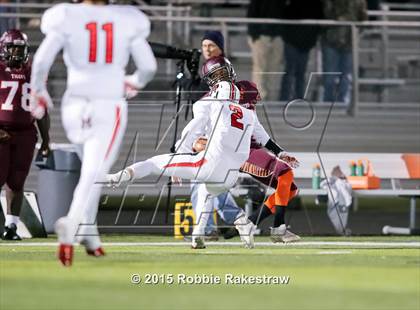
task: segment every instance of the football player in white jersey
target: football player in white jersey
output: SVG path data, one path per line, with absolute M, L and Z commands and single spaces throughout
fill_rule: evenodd
M 79 146 L 79 153 L 82 163 L 81 174 L 68 215 L 58 220 L 56 224 L 56 230 L 60 246 L 58 256 L 63 265 L 68 266 L 72 264 L 74 242 L 76 234 L 81 237 L 80 241 L 86 248 L 88 255 L 103 256 L 103 252 L 95 223 L 101 187 L 96 181 L 103 180 L 117 157 L 127 122 L 127 104 L 125 98 L 125 88 L 127 84 L 139 89 L 145 86 L 153 77 L 157 67 L 156 60 L 146 39 L 150 32 L 150 22 L 147 16 L 133 6 L 123 5 L 107 5 L 109 1 L 97 1 L 91 0 L 70 4 L 59 4 L 47 10 L 42 17 L 41 30 L 46 36 L 34 57 L 31 81 L 32 99 L 32 114 L 39 119 L 52 104 L 46 89 L 46 80 L 51 66 L 58 52 L 63 49 L 63 55 L 67 70 L 67 87 L 62 101 L 61 110 L 63 125 L 69 140 Z M 132 75 L 125 78 L 125 70 L 131 54 L 138 70 Z
M 233 69 L 229 61 L 221 56 L 208 59 L 202 68 L 203 77 L 211 88 L 211 92 L 193 105 L 194 118 L 185 127 L 177 144 L 177 153 L 161 155 L 156 156 L 144 161 L 136 163 L 117 173 L 108 175 L 106 180 L 115 186 L 151 175 L 169 176 L 198 181 L 205 184 L 205 189 L 213 196 L 225 192 L 236 183 L 241 165 L 245 162 L 249 155 L 251 137 L 255 132 L 255 115 L 252 111 L 242 108 L 238 103 L 240 94 L 238 89 L 233 82 Z M 192 243 L 193 248 L 204 248 L 203 236 L 208 217 L 212 210 L 211 198 L 204 196 L 197 209 L 201 210 L 197 224 L 193 230 Z M 191 153 L 195 140 L 205 132 L 208 136 L 206 151 L 197 153 Z M 235 224 L 244 226 L 248 230 L 246 235 L 254 235 L 250 232 L 256 228 L 243 214 Z M 253 240 L 248 240 L 249 247 L 253 247 Z

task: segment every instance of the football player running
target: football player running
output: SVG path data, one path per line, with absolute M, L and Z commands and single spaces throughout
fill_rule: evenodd
M 42 18 L 41 29 L 46 36 L 36 53 L 34 59 L 31 82 L 32 96 L 32 114 L 40 118 L 52 104 L 46 89 L 45 82 L 51 66 L 58 52 L 63 49 L 64 60 L 67 67 L 67 88 L 62 100 L 61 111 L 63 126 L 69 140 L 77 146 L 82 163 L 80 180 L 75 190 L 68 215 L 58 220 L 55 227 L 59 243 L 58 258 L 64 266 L 71 266 L 73 258 L 73 245 L 77 233 L 90 256 L 100 256 L 104 254 L 95 224 L 101 187 L 97 182 L 105 177 L 117 157 L 127 122 L 127 104 L 125 98 L 125 84 L 139 89 L 144 87 L 154 76 L 156 69 L 156 60 L 146 39 L 150 32 L 150 22 L 146 15 L 133 6 L 125 5 L 107 5 L 111 1 L 97 1 L 92 0 L 71 4 L 65 3 L 56 5 L 45 12 Z M 125 78 L 125 68 L 131 54 L 138 70 L 129 78 Z
M 30 83 L 31 65 L 29 60 L 28 43 L 27 36 L 19 30 L 12 29 L 3 33 L 0 39 L 0 153 L 0 189 L 6 184 L 5 188 L 7 204 L 7 212 L 5 218 L 5 229 L 1 236 L 2 240 L 22 240 L 16 232 L 20 211 L 24 196 L 23 187 L 30 168 L 37 139 L 37 130 L 34 124 L 35 120 L 30 113 Z M 49 118 L 47 114 L 37 122 L 42 141 L 40 150 L 43 156 L 48 156 L 49 150 Z
M 158 155 L 144 161 L 136 163 L 115 174 L 107 175 L 107 182 L 117 185 L 145 177 L 149 175 L 168 176 L 198 181 L 204 184 L 206 190 L 211 196 L 215 196 L 228 190 L 236 183 L 241 165 L 245 162 L 249 155 L 251 137 L 254 133 L 256 120 L 254 112 L 243 108 L 238 103 L 240 94 L 238 89 L 233 82 L 234 73 L 233 68 L 229 61 L 223 57 L 219 56 L 207 60 L 202 68 L 202 76 L 211 89 L 207 95 L 193 105 L 194 118 L 188 123 L 182 132 L 181 138 L 177 144 L 177 153 Z M 198 202 L 198 223 L 194 228 L 192 236 L 192 248 L 204 248 L 204 229 L 212 209 L 211 199 L 206 196 Z M 205 152 L 191 153 L 195 140 L 203 133 L 207 133 L 209 140 Z M 237 223 L 247 230 L 246 235 L 252 236 L 255 226 L 244 215 L 238 218 Z M 253 247 L 253 241 L 249 240 L 249 245 Z

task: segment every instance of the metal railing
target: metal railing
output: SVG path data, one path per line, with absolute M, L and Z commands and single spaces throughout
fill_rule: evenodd
M 389 59 L 389 54 L 393 51 L 389 49 L 390 29 L 397 29 L 405 35 L 417 36 L 420 32 L 420 21 L 399 21 L 387 20 L 391 17 L 401 17 L 420 18 L 420 12 L 390 11 L 385 10 L 379 11 L 369 11 L 369 15 L 374 16 L 379 16 L 383 20 L 357 22 L 326 20 L 288 20 L 230 17 L 206 17 L 190 16 L 191 11 L 191 7 L 181 7 L 170 5 L 164 6 L 139 6 L 140 9 L 150 12 L 164 12 L 166 15 L 154 14 L 150 16 L 150 20 L 155 23 L 164 23 L 166 26 L 166 44 L 173 45 L 179 45 L 180 40 L 185 46 L 191 46 L 192 42 L 192 25 L 206 25 L 207 28 L 216 29 L 220 29 L 225 37 L 225 50 L 228 55 L 236 56 L 230 45 L 231 41 L 231 34 L 234 32 L 244 35 L 247 25 L 252 24 L 291 25 L 305 25 L 328 26 L 334 27 L 341 26 L 346 26 L 351 28 L 353 67 L 353 103 L 359 102 L 359 87 L 360 83 L 358 70 L 360 61 L 359 57 L 361 52 L 372 53 L 374 49 L 364 48 L 360 48 L 360 40 L 366 36 L 367 31 L 361 34 L 361 29 L 374 28 L 381 38 L 382 42 L 381 52 L 383 73 L 381 78 L 388 79 Z M 51 6 L 51 4 L 33 3 L 1 3 L 0 7 L 9 7 L 23 9 L 40 9 L 42 10 Z M 13 13 L 0 13 L 0 18 L 9 17 L 20 19 L 24 19 L 39 18 L 43 12 L 35 13 L 23 12 L 21 11 Z M 168 74 L 173 66 L 171 62 L 167 60 L 166 67 L 166 71 Z M 352 109 L 353 113 L 357 113 L 358 106 L 353 104 Z M 321 69 L 319 61 L 316 66 L 317 70 Z M 406 54 L 417 52 L 419 51 L 415 49 Z M 385 82 L 384 89 L 388 88 Z
M 174 6 L 170 3 L 165 6 L 147 5 L 137 5 L 138 8 L 150 15 L 151 19 L 154 17 L 159 17 L 167 20 L 165 24 L 166 32 L 165 42 L 169 45 L 173 44 L 176 39 L 178 43 L 182 40 L 184 45 L 188 45 L 191 42 L 189 22 L 184 20 L 184 18 L 188 18 L 191 14 L 191 6 Z M 12 9 L 16 12 L 0 12 L 0 18 L 16 18 L 15 26 L 19 29 L 21 28 L 22 20 L 27 19 L 39 19 L 44 11 L 56 4 L 53 3 L 44 3 L 28 2 L 24 3 L 18 0 L 16 3 L 0 3 L 0 8 Z M 166 63 L 166 71 L 168 75 L 171 71 L 172 62 L 168 60 Z M 176 22 L 170 19 L 173 17 L 181 18 L 182 22 Z

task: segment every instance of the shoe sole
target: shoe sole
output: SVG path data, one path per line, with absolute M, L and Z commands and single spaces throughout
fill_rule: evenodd
M 300 241 L 301 239 L 299 236 L 298 238 L 294 238 L 283 240 L 284 243 L 292 243 Z
M 2 235 L 1 240 L 8 241 L 22 241 L 22 239 L 18 236 L 13 238 L 5 237 L 3 237 Z
M 301 239 L 300 237 L 296 238 L 288 239 L 284 239 L 280 237 L 270 237 L 271 241 L 274 243 L 292 243 L 300 241 Z
M 284 241 L 279 237 L 280 238 L 274 237 L 270 237 L 270 240 L 274 243 L 284 243 Z

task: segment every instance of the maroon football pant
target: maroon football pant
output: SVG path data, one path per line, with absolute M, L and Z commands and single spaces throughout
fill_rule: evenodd
M 33 157 L 35 145 L 37 140 L 37 135 L 35 127 L 27 130 L 13 131 L 7 130 L 11 137 L 8 141 L 0 144 L 0 189 L 5 183 L 13 191 L 18 191 L 23 190 L 25 181 L 30 169 Z
M 294 182 L 293 170 L 285 163 L 281 161 L 275 156 L 266 150 L 261 148 L 256 149 L 251 149 L 249 158 L 247 162 L 266 171 L 267 176 L 261 176 L 250 174 L 254 178 L 266 185 L 275 189 L 274 193 L 268 197 L 264 203 L 274 214 L 276 210 L 276 206 L 287 206 L 289 202 L 297 193 L 297 187 Z

